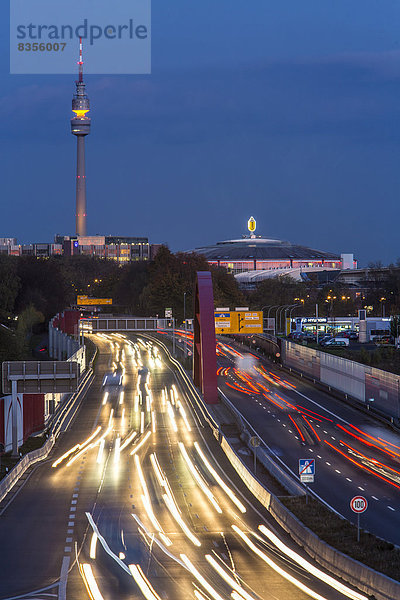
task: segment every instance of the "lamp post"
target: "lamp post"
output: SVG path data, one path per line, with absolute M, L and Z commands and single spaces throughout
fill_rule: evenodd
M 292 305 L 283 305 L 279 306 L 276 312 L 277 327 L 279 324 L 279 331 L 281 334 L 281 327 L 282 311 L 286 308 L 290 307 Z M 279 312 L 279 316 L 278 318 L 278 314 Z
M 185 292 L 183 293 L 184 303 L 184 307 L 183 305 L 184 311 L 184 326 L 185 330 L 184 347 L 184 353 L 185 359 L 187 356 L 187 330 L 186 311 L 186 298 L 187 292 Z
M 292 313 L 295 308 L 302 306 L 302 304 L 295 304 L 290 307 L 289 306 L 289 313 L 290 329 L 290 333 L 291 331 L 291 323 Z M 285 312 L 285 319 L 286 317 L 286 311 Z

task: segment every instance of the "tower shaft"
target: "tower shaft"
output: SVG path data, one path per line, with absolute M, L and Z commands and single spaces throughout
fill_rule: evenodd
M 76 187 L 76 234 L 79 236 L 86 236 L 87 232 L 86 219 L 87 215 L 86 200 L 86 185 L 85 162 L 85 136 L 77 136 L 77 164 Z
M 76 90 L 72 102 L 72 110 L 75 114 L 71 121 L 71 133 L 77 137 L 77 162 L 76 185 L 76 234 L 79 236 L 86 236 L 87 232 L 87 227 L 86 223 L 87 215 L 86 192 L 85 152 L 85 136 L 90 133 L 91 124 L 91 120 L 87 115 L 90 109 L 89 99 L 85 90 L 85 84 L 83 78 L 83 62 L 82 39 L 80 39 L 79 78 L 76 82 Z

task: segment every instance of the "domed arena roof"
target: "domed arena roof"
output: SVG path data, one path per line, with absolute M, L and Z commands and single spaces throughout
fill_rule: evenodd
M 236 239 L 218 242 L 214 245 L 197 248 L 192 251 L 202 255 L 209 261 L 223 261 L 230 260 L 234 261 L 247 260 L 286 260 L 290 259 L 301 260 L 340 260 L 340 254 L 336 254 L 328 252 L 312 249 L 301 245 L 293 244 L 287 241 L 257 237 L 254 236 L 240 239 Z

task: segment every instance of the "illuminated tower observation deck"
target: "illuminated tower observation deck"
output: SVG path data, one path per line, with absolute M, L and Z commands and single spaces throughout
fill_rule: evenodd
M 85 84 L 83 80 L 83 67 L 82 38 L 80 38 L 79 78 L 76 82 L 76 93 L 73 98 L 72 103 L 72 111 L 76 114 L 71 120 L 71 133 L 77 137 L 77 164 L 76 187 L 76 234 L 79 236 L 86 236 L 87 232 L 86 221 L 87 216 L 86 201 L 86 185 L 85 162 L 85 136 L 90 133 L 91 124 L 91 120 L 87 115 L 90 109 L 89 99 L 85 91 Z

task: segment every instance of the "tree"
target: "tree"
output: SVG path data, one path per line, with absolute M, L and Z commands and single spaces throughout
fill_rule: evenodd
M 16 331 L 17 339 L 17 343 L 21 354 L 28 354 L 28 345 L 35 326 L 44 322 L 45 318 L 41 312 L 37 311 L 35 307 L 31 304 L 21 312 L 18 317 L 17 332 Z
M 21 280 L 17 273 L 18 259 L 17 257 L 5 256 L 0 256 L 0 320 L 7 320 L 13 313 L 18 293 L 21 286 Z

